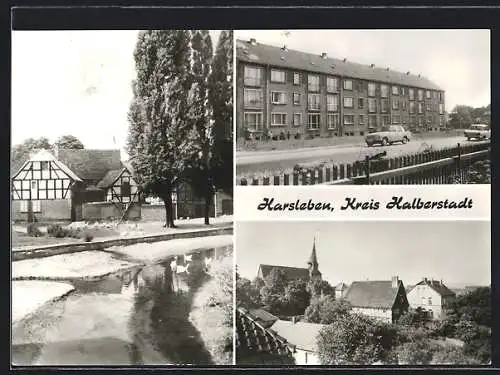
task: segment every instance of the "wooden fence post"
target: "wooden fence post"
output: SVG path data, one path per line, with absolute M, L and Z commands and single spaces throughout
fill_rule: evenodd
M 366 177 L 365 184 L 368 185 L 370 184 L 370 158 L 367 154 L 367 156 L 365 156 L 365 175 Z
M 461 175 L 462 175 L 461 166 L 461 146 L 459 142 L 457 145 L 457 167 L 460 184 L 462 182 Z

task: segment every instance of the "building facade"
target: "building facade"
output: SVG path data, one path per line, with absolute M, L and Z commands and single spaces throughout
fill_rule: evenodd
M 424 278 L 424 279 L 415 285 L 408 293 L 408 299 L 409 303 L 412 308 L 420 308 L 428 312 L 432 319 L 440 319 L 444 317 L 444 312 L 446 308 L 456 296 L 455 293 L 448 288 L 444 284 L 442 280 L 436 280 Z
M 351 304 L 354 312 L 388 323 L 392 323 L 398 320 L 400 316 L 408 311 L 409 304 L 405 288 L 402 281 L 395 275 L 391 280 L 373 281 L 354 281 L 350 286 L 345 296 L 345 300 Z
M 426 78 L 409 72 L 403 73 L 371 65 L 367 66 L 343 60 L 329 58 L 326 53 L 316 55 L 258 43 L 252 39 L 248 41 L 237 40 L 236 45 L 236 117 L 238 138 L 247 137 L 262 139 L 270 136 L 276 139 L 348 136 L 361 136 L 371 131 L 380 130 L 388 124 L 399 124 L 412 131 L 436 131 L 446 127 L 444 90 Z

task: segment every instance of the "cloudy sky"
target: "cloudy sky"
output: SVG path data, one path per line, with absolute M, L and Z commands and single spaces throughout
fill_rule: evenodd
M 259 42 L 279 46 L 287 45 L 288 48 L 315 54 L 327 52 L 329 56 L 369 65 L 373 63 L 380 67 L 386 67 L 403 72 L 410 71 L 415 74 L 422 74 L 446 90 L 446 110 L 450 111 L 457 103 L 477 107 L 490 104 L 490 30 L 457 30 L 259 30 L 243 30 L 235 32 L 236 38 L 244 40 L 254 38 Z
M 259 264 L 270 264 L 297 267 L 305 267 L 312 250 L 313 238 L 316 237 L 316 247 L 320 271 L 325 279 L 333 285 L 341 281 L 348 283 L 357 280 L 388 280 L 393 276 L 399 276 L 406 285 L 415 283 L 424 277 L 438 279 L 452 286 L 459 286 L 464 284 L 489 285 L 491 278 L 491 245 L 490 222 L 468 221 L 445 222 L 441 221 L 410 221 L 320 222 L 236 222 L 236 253 L 238 269 L 243 277 L 253 279 L 257 274 Z
M 132 95 L 131 83 L 135 76 L 135 66 L 133 56 L 138 31 L 13 31 L 12 36 L 12 143 L 17 144 L 29 137 L 47 136 L 52 143 L 61 135 L 72 134 L 81 140 L 87 148 L 125 148 L 128 129 L 127 114 Z M 211 31 L 212 41 L 215 49 L 219 35 L 219 31 Z

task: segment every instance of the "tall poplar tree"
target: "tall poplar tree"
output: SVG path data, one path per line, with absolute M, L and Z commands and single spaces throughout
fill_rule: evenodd
M 143 192 L 161 198 L 164 202 L 166 214 L 166 227 L 174 227 L 172 194 L 181 177 L 190 163 L 196 142 L 196 135 L 189 117 L 189 101 L 191 85 L 191 64 L 190 31 L 182 30 L 149 30 L 140 32 L 134 54 L 137 77 L 133 84 L 133 98 L 129 113 L 129 128 L 128 151 L 131 163 Z

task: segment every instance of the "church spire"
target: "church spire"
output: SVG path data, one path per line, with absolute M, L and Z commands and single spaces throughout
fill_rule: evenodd
M 315 238 L 314 236 L 313 242 L 313 246 L 311 254 L 309 258 L 308 263 L 309 275 L 311 279 L 321 279 L 321 273 L 318 268 L 318 264 L 316 250 L 315 242 Z

